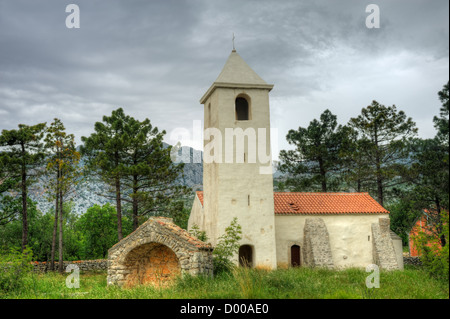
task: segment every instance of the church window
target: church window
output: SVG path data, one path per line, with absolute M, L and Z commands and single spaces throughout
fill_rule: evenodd
M 246 98 L 242 97 L 237 97 L 235 101 L 236 113 L 236 120 L 240 121 L 249 120 L 249 116 L 250 112 L 249 108 L 249 104 Z

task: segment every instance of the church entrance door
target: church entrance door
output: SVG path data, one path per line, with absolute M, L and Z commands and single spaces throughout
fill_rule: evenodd
M 292 245 L 291 248 L 291 266 L 294 267 L 298 267 L 301 265 L 300 260 L 300 246 L 296 245 Z
M 251 268 L 252 266 L 252 257 L 253 253 L 252 248 L 250 245 L 244 245 L 239 248 L 239 262 L 240 266 L 244 267 L 248 267 Z

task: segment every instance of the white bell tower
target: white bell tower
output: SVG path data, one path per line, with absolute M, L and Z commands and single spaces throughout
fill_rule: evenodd
M 242 229 L 241 250 L 235 258 L 235 263 L 244 260 L 253 267 L 258 266 L 276 269 L 275 223 L 272 166 L 270 143 L 270 124 L 269 93 L 273 87 L 257 75 L 233 49 L 219 76 L 200 100 L 204 107 L 204 125 L 205 129 L 203 179 L 203 229 L 214 246 L 235 216 Z

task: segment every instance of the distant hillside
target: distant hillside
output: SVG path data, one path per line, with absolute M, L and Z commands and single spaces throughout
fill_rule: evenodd
M 196 150 L 187 146 L 183 146 L 174 154 L 172 159 L 176 162 L 185 162 L 184 173 L 178 180 L 179 184 L 190 188 L 194 191 L 203 190 L 203 160 L 202 151 Z M 79 184 L 73 197 L 75 213 L 82 214 L 90 207 L 95 204 L 103 205 L 109 202 L 114 202 L 100 195 L 108 192 L 108 185 L 97 181 L 92 178 L 88 179 L 84 182 Z M 45 188 L 45 179 L 33 186 L 30 192 L 30 198 L 38 203 L 38 208 L 44 213 L 50 211 L 54 206 L 54 202 L 50 202 L 46 199 Z M 274 179 L 279 179 L 282 175 L 274 169 Z M 278 163 L 274 161 L 273 165 L 275 168 Z
M 72 199 L 75 205 L 74 209 L 76 213 L 80 214 L 84 213 L 87 209 L 95 204 L 103 205 L 109 202 L 113 203 L 113 201 L 102 196 L 100 194 L 108 193 L 109 186 L 92 178 L 89 178 L 82 183 L 78 184 Z M 188 147 L 182 147 L 176 156 L 178 158 L 182 158 L 182 154 L 189 154 L 191 162 L 185 165 L 184 170 L 184 176 L 179 179 L 179 184 L 192 188 L 194 190 L 202 190 L 202 152 Z M 30 190 L 30 198 L 37 203 L 38 208 L 44 213 L 49 211 L 54 208 L 54 202 L 49 202 L 46 197 L 46 180 L 44 177 L 41 181 L 34 185 Z M 195 164 L 194 160 L 200 162 Z M 80 164 L 84 164 L 83 159 Z

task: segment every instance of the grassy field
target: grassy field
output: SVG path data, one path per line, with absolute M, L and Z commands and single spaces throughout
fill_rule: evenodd
M 150 286 L 142 286 L 129 289 L 123 289 L 115 287 L 106 287 L 106 272 L 80 274 L 80 288 L 66 288 L 66 282 L 67 274 L 50 273 L 26 275 L 24 287 L 17 291 L 2 295 L 0 298 L 25 299 L 128 299 L 186 299 L 195 298 L 222 299 L 257 299 L 261 298 L 272 299 L 364 299 L 368 298 L 383 299 L 449 299 L 449 285 L 430 278 L 422 269 L 407 267 L 404 271 L 380 272 L 380 288 L 369 289 L 365 287 L 365 279 L 368 273 L 360 269 L 350 269 L 339 271 L 320 269 L 298 268 L 269 271 L 254 269 L 237 269 L 231 274 L 225 274 L 211 278 L 187 276 L 176 280 L 171 286 L 164 288 L 157 288 Z

